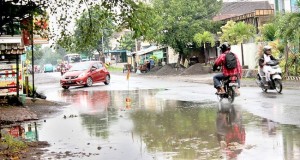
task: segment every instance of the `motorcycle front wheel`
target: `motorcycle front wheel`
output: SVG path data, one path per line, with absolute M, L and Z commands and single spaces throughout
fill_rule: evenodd
M 231 103 L 233 103 L 235 98 L 235 93 L 234 88 L 230 87 L 228 89 L 228 101 Z
M 282 91 L 282 83 L 280 79 L 275 79 L 274 82 L 275 88 L 278 93 L 281 93 Z
M 261 88 L 263 92 L 267 92 L 267 89 L 263 87 L 261 87 Z

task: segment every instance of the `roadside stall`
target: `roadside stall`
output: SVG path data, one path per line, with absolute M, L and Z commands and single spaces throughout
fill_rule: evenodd
M 22 68 L 21 55 L 24 54 L 24 47 L 21 42 L 21 37 L 3 36 L 1 36 L 0 39 L 0 96 L 1 101 L 0 103 L 8 103 L 9 99 L 12 97 L 20 97 L 20 94 L 24 95 L 23 94 L 23 81 Z M 18 102 L 13 102 L 16 103 Z

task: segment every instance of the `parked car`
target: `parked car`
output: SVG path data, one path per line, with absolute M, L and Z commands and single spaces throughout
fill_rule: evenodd
M 110 82 L 110 74 L 102 62 L 96 61 L 86 61 L 84 62 L 74 63 L 70 69 L 64 74 L 63 75 L 60 81 L 62 88 L 67 89 L 71 86 L 84 86 L 88 87 L 95 83 L 104 82 L 105 85 L 108 85 Z
M 54 70 L 54 66 L 51 64 L 45 64 L 44 67 L 44 73 L 49 72 L 53 72 Z

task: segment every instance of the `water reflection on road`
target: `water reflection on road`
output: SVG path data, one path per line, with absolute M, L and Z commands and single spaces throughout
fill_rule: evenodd
M 61 90 L 59 99 L 71 103 L 64 112 L 63 114 L 55 118 L 49 119 L 45 122 L 39 122 L 38 129 L 38 136 L 40 141 L 47 141 L 51 144 L 48 154 L 43 158 L 66 159 L 71 159 L 65 156 L 69 156 L 73 155 L 72 159 L 226 159 L 236 157 L 240 159 L 299 159 L 300 155 L 299 151 L 300 147 L 300 130 L 298 127 L 289 125 L 281 125 L 266 119 L 261 118 L 241 110 L 239 106 L 209 102 L 200 103 L 183 101 L 165 100 L 156 95 L 160 90 L 109 91 L 108 91 Z M 129 102 L 125 102 L 125 98 L 129 98 Z

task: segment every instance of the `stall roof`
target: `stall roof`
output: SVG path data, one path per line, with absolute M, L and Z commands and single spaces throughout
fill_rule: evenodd
M 15 36 L 1 35 L 0 38 L 0 54 L 20 54 L 18 55 L 24 54 L 24 50 L 25 50 L 24 46 L 22 42 L 22 37 L 20 36 Z
M 151 46 L 147 48 L 136 52 L 133 52 L 133 54 L 136 53 L 138 55 L 142 55 L 156 50 L 159 49 L 158 46 Z

